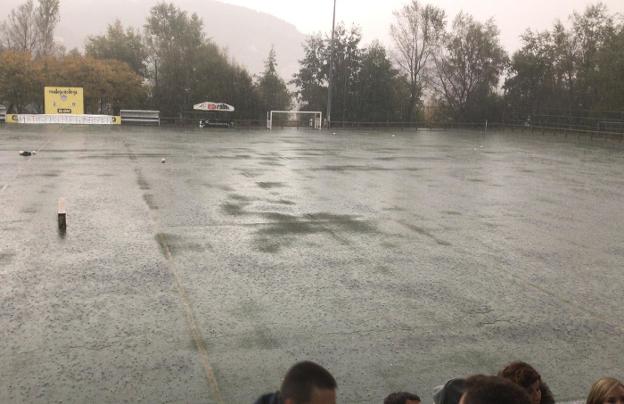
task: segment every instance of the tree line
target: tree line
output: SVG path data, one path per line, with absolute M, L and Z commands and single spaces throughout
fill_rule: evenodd
M 142 30 L 124 26 L 118 21 L 111 23 L 103 35 L 89 37 L 86 41 L 84 54 L 75 49 L 68 52 L 52 40 L 54 29 L 59 21 L 59 0 L 29 0 L 14 10 L 0 26 L 0 101 L 6 104 L 10 112 L 41 112 L 43 108 L 43 89 L 44 85 L 84 87 L 85 97 L 85 112 L 117 114 L 121 108 L 156 108 L 165 116 L 179 117 L 192 110 L 192 105 L 206 100 L 226 102 L 236 106 L 235 118 L 261 118 L 268 109 L 289 109 L 292 101 L 286 82 L 278 76 L 275 50 L 271 49 L 267 58 L 265 72 L 254 78 L 246 69 L 229 60 L 228 55 L 204 34 L 202 20 L 195 14 L 190 14 L 171 4 L 161 3 L 151 9 Z
M 499 30 L 493 19 L 478 21 L 468 13 L 461 13 L 450 21 L 443 9 L 412 0 L 395 12 L 391 28 L 392 47 L 387 48 L 377 41 L 363 47 L 360 27 L 338 24 L 333 44 L 329 35 L 320 33 L 310 36 L 303 45 L 304 54 L 298 71 L 288 83 L 278 75 L 275 50 L 271 49 L 266 60 L 264 73 L 254 76 L 228 58 L 228 54 L 204 34 L 202 19 L 171 4 L 161 3 L 151 9 L 141 30 L 125 27 L 118 21 L 111 23 L 104 34 L 87 38 L 84 52 L 66 50 L 54 43 L 54 30 L 59 21 L 59 0 L 28 0 L 10 13 L 0 27 L 0 98 L 13 112 L 28 109 L 41 110 L 43 85 L 72 85 L 85 87 L 86 111 L 94 113 L 117 113 L 119 108 L 157 108 L 166 116 L 179 116 L 191 110 L 194 103 L 209 100 L 227 102 L 237 107 L 236 118 L 261 119 L 270 109 L 326 110 L 330 60 L 334 61 L 332 111 L 333 121 L 404 121 L 469 122 L 503 120 L 529 121 L 539 116 L 604 116 L 624 110 L 624 25 L 602 2 L 589 6 L 581 13 L 573 12 L 567 25 L 559 22 L 544 32 L 525 31 L 521 48 L 510 56 L 501 46 Z

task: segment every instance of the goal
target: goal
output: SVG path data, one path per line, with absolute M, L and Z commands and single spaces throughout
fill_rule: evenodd
M 267 129 L 272 130 L 274 126 L 305 128 L 309 128 L 321 130 L 322 128 L 322 112 L 318 111 L 283 111 L 273 110 L 267 113 Z

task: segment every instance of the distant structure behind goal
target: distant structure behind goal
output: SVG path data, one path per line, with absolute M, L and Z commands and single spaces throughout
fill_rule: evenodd
M 322 123 L 323 113 L 319 111 L 271 111 L 267 113 L 267 129 L 272 130 L 275 122 L 282 127 L 294 127 L 311 128 L 321 130 L 322 128 Z

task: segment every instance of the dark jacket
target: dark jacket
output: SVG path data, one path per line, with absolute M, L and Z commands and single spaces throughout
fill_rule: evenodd
M 254 404 L 282 404 L 282 400 L 281 400 L 279 392 L 274 392 L 276 393 L 272 393 L 266 394 L 260 397 Z
M 541 396 L 541 400 L 540 404 L 555 404 L 555 400 L 553 395 L 547 384 L 542 381 L 540 383 Z
M 456 379 L 452 379 L 447 382 L 441 390 L 434 394 L 434 404 L 458 404 L 462 395 L 465 390 L 465 379 L 458 378 Z

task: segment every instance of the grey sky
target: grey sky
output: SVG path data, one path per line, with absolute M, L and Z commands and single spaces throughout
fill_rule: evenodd
M 433 0 L 428 2 L 445 9 L 451 20 L 461 10 L 468 12 L 481 21 L 493 16 L 501 30 L 501 40 L 506 49 L 512 51 L 518 48 L 520 44 L 519 36 L 528 28 L 542 30 L 550 27 L 558 19 L 566 21 L 573 10 L 582 11 L 587 5 L 597 3 L 587 0 Z M 327 32 L 331 31 L 331 12 L 333 0 L 221 0 L 227 3 L 235 4 L 272 14 L 294 24 L 302 32 L 308 34 L 320 31 Z M 389 26 L 393 19 L 392 12 L 408 2 L 408 0 L 337 0 L 337 21 L 344 21 L 348 24 L 355 22 L 362 27 L 365 42 L 378 39 L 385 43 L 389 42 Z M 603 0 L 611 12 L 624 13 L 624 0 Z

